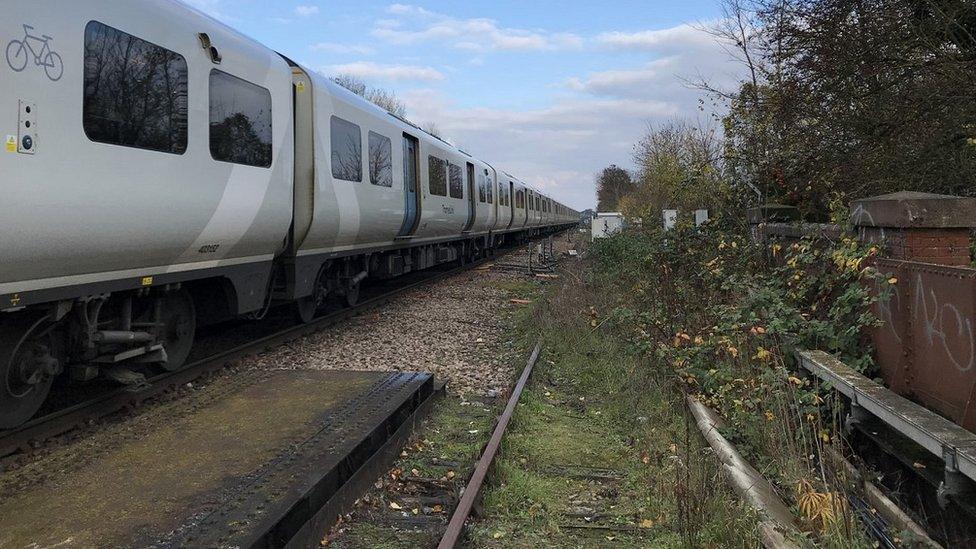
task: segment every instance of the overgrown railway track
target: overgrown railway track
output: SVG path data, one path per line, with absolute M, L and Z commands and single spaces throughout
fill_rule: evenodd
M 243 343 L 193 362 L 180 371 L 163 373 L 147 378 L 148 384 L 138 391 L 123 387 L 104 392 L 86 401 L 68 406 L 32 420 L 17 429 L 0 430 L 0 458 L 21 451 L 29 451 L 33 445 L 65 434 L 88 423 L 140 404 L 207 375 L 218 372 L 236 361 L 312 334 L 387 303 L 400 294 L 464 272 L 495 259 L 487 258 L 464 265 L 425 273 L 419 279 L 385 289 L 353 306 L 328 313 L 310 323 L 291 326 Z M 503 250 L 501 256 L 520 248 L 515 247 Z

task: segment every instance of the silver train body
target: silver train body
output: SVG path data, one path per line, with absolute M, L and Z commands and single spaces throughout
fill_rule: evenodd
M 294 301 L 306 321 L 334 294 L 353 303 L 364 278 L 384 278 L 488 253 L 502 243 L 575 225 L 579 215 L 500 169 L 470 155 L 338 87 L 334 83 L 192 9 L 172 0 L 80 0 L 30 3 L 2 0 L 0 79 L 0 228 L 0 428 L 20 422 L 53 377 L 66 370 L 77 380 L 91 379 L 107 364 L 116 367 L 139 361 L 179 368 L 196 325 L 249 314 L 257 316 L 274 304 Z

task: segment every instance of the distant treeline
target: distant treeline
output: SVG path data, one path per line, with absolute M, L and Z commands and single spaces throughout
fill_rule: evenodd
M 662 206 L 685 208 L 730 206 L 759 199 L 796 205 L 811 217 L 826 217 L 829 211 L 853 198 L 909 190 L 976 196 L 976 4 L 971 0 L 725 0 L 725 17 L 709 29 L 747 69 L 747 78 L 735 90 L 719 89 L 707 81 L 695 82 L 720 102 L 721 143 L 711 131 L 684 122 L 651 129 L 636 149 L 637 173 L 630 179 L 628 193 L 610 190 L 620 178 L 599 177 L 601 209 L 655 210 Z M 620 194 L 623 202 L 611 203 Z

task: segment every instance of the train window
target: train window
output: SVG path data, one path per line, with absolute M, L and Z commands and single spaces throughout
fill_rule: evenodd
M 487 187 L 486 178 L 483 173 L 478 175 L 478 197 L 480 203 L 485 203 L 487 199 Z
M 218 70 L 212 70 L 210 76 L 210 151 L 214 160 L 258 167 L 267 168 L 272 165 L 272 100 L 270 91 L 264 88 Z
M 446 161 L 429 155 L 429 191 L 431 195 L 443 196 L 447 196 L 447 178 Z
M 461 199 L 463 198 L 463 173 L 461 167 L 453 164 L 449 164 L 450 191 L 450 195 L 452 198 Z
M 362 162 L 362 138 L 360 126 L 332 115 L 331 120 L 331 150 L 332 174 L 334 178 L 347 181 L 361 182 L 363 173 Z
M 83 125 L 86 134 L 91 141 L 175 154 L 183 154 L 187 149 L 188 106 L 188 72 L 186 60 L 183 56 L 93 20 L 85 29 Z
M 489 173 L 487 169 L 484 172 L 485 179 L 485 183 L 487 199 L 487 203 L 492 204 L 493 202 L 493 182 Z
M 392 146 L 391 139 L 371 131 L 369 133 L 369 158 L 370 180 L 373 185 L 388 187 L 392 187 L 393 182 L 392 161 Z

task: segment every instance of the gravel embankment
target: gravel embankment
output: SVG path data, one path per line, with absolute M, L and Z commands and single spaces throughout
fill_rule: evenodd
M 261 355 L 255 359 L 258 367 L 313 369 L 402 371 L 428 372 L 446 381 L 451 392 L 492 396 L 509 385 L 513 372 L 509 354 L 510 344 L 505 338 L 506 320 L 517 305 L 510 303 L 508 294 L 495 283 L 514 276 L 485 269 L 467 273 L 403 294 L 377 311 L 368 313 Z
M 477 269 L 402 295 L 378 311 L 367 313 L 335 327 L 296 341 L 257 357 L 260 367 L 308 369 L 329 369 L 427 372 L 446 382 L 451 393 L 494 397 L 510 388 L 518 358 L 513 355 L 511 341 L 505 337 L 512 313 L 521 305 L 511 302 L 512 294 L 506 288 L 508 283 L 527 280 L 527 276 L 508 269 L 495 268 L 488 264 Z M 528 246 L 499 257 L 498 265 L 528 264 Z M 554 250 L 558 255 L 572 247 L 566 237 L 556 237 Z

